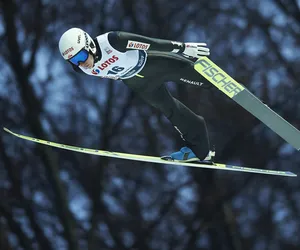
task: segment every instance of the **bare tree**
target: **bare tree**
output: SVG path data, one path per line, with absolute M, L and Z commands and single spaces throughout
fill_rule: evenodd
M 0 4 L 1 22 L 0 36 L 4 43 L 0 44 L 0 110 L 2 123 L 12 129 L 39 138 L 58 141 L 68 144 L 108 150 L 155 155 L 177 149 L 181 144 L 180 138 L 166 119 L 156 110 L 145 104 L 119 81 L 110 81 L 77 74 L 64 63 L 57 50 L 57 43 L 62 32 L 73 26 L 84 28 L 93 36 L 112 30 L 124 30 L 154 37 L 185 41 L 206 41 L 210 47 L 212 60 L 297 127 L 300 127 L 300 118 L 297 112 L 299 92 L 297 85 L 299 59 L 294 51 L 299 51 L 299 4 L 295 1 L 274 0 L 264 1 L 252 0 L 247 2 L 233 1 L 169 1 L 161 0 L 77 1 L 65 2 L 32 0 L 28 1 L 4 0 Z M 1 242 L 7 249 L 226 249 L 234 250 L 247 249 L 298 249 L 300 244 L 297 233 L 300 229 L 298 196 L 299 184 L 296 179 L 292 179 L 166 166 L 104 158 L 69 152 L 31 144 L 2 133 L 0 148 L 1 191 L 0 218 Z M 206 89 L 170 84 L 171 92 L 193 110 L 206 118 L 212 140 L 217 150 L 217 161 L 253 167 L 297 170 L 300 158 L 284 141 L 240 107 L 214 88 Z

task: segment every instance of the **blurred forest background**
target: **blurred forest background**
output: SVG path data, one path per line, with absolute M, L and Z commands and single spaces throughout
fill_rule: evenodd
M 210 58 L 277 112 L 299 129 L 300 123 L 299 101 L 300 97 L 300 0 L 184 0 L 96 0 L 81 1 L 31 0 L 0 0 L 0 115 L 1 126 L 26 135 L 77 146 L 151 155 L 162 155 L 183 146 L 178 134 L 164 117 L 133 94 L 122 82 L 77 74 L 61 57 L 58 50 L 58 40 L 64 31 L 72 27 L 79 27 L 89 32 L 93 37 L 112 30 L 122 30 L 159 38 L 191 42 L 207 42 L 211 50 Z M 0 139 L 0 250 L 35 249 L 47 250 L 58 249 L 171 250 L 300 250 L 300 178 L 292 178 L 187 168 L 176 166 L 153 164 L 98 157 L 56 149 L 20 140 L 2 131 Z M 195 87 L 168 83 L 172 93 L 193 110 L 206 118 L 212 142 L 216 146 L 218 162 L 233 163 L 245 166 L 269 169 L 288 170 L 300 174 L 300 154 L 267 127 L 215 89 L 210 91 Z

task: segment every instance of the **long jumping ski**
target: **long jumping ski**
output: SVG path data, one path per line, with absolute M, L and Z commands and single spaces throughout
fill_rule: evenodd
M 196 61 L 194 65 L 194 69 L 198 72 L 210 82 L 214 85 L 222 92 L 232 99 L 249 112 L 261 121 L 267 126 L 280 136 L 287 142 L 293 146 L 296 150 L 300 151 L 300 131 L 263 103 L 244 86 L 236 81 L 225 72 L 208 58 L 206 57 L 202 57 Z
M 262 174 L 282 176 L 292 177 L 296 177 L 297 175 L 291 172 L 287 171 L 282 171 L 262 169 L 243 167 L 218 163 L 213 163 L 212 165 L 208 164 L 198 163 L 185 163 L 181 162 L 169 161 L 164 160 L 159 157 L 133 154 L 114 152 L 102 150 L 92 149 L 62 144 L 35 138 L 15 133 L 8 129 L 4 128 L 5 131 L 19 138 L 36 143 L 43 144 L 49 146 L 63 149 L 77 152 L 95 155 L 116 158 L 138 161 L 155 163 L 176 165 L 192 167 L 212 169 L 219 170 L 223 170 L 244 172 Z

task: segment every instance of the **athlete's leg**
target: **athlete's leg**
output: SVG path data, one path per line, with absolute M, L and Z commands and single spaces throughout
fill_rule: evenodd
M 180 132 L 181 136 L 186 143 L 188 147 L 190 147 L 199 159 L 203 160 L 207 155 L 209 151 L 209 142 L 207 130 L 205 122 L 203 117 L 199 116 L 194 113 L 177 99 L 173 97 L 167 89 L 162 79 L 158 76 L 144 79 L 135 77 L 124 81 L 124 83 L 132 89 L 149 104 L 158 109 L 165 115 L 176 129 Z
M 151 76 L 156 75 L 160 75 L 160 77 L 163 77 L 164 81 L 173 81 L 173 82 L 197 86 L 204 88 L 213 88 L 212 84 L 208 82 L 205 78 L 194 69 L 194 62 L 197 60 L 192 60 L 185 57 L 181 55 L 172 53 L 164 58 L 159 57 L 155 56 L 150 56 L 150 63 L 146 65 L 145 74 Z

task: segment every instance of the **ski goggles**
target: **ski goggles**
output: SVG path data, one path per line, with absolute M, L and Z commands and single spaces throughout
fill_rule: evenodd
M 84 49 L 83 49 L 76 54 L 76 55 L 69 59 L 69 61 L 73 64 L 77 66 L 82 62 L 82 63 L 86 61 L 87 60 L 89 55 L 88 51 L 87 51 Z

